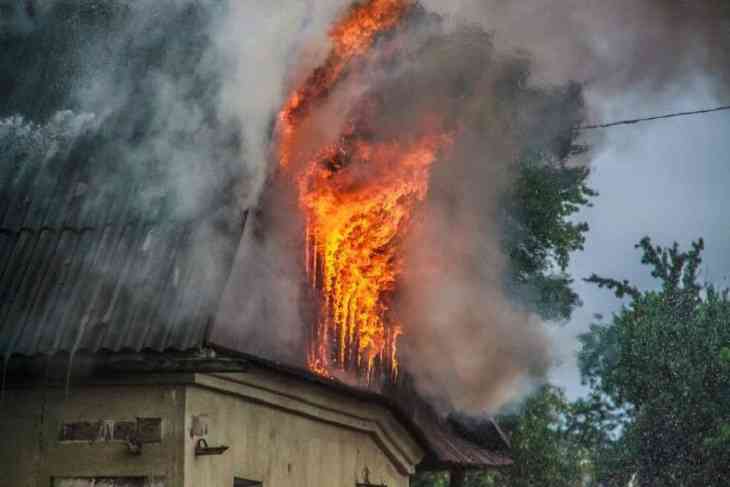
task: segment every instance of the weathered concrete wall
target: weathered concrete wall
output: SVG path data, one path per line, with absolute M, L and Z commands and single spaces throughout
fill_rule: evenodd
M 184 440 L 184 386 L 107 385 L 103 386 L 75 386 L 70 389 L 68 398 L 62 388 L 7 389 L 0 410 L 0 487 L 50 487 L 53 479 L 88 477 L 164 477 L 166 487 L 182 487 L 182 460 Z M 120 422 L 122 426 L 135 425 L 139 418 L 162 418 L 161 441 L 142 445 L 142 455 L 131 455 L 126 443 L 103 435 L 114 432 L 114 422 Z M 89 438 L 92 431 L 102 431 L 97 439 L 69 441 L 63 438 L 64 424 L 78 426 L 77 438 Z M 97 421 L 107 421 L 100 429 L 94 425 Z M 117 426 L 117 437 L 121 429 Z
M 371 404 L 363 404 L 349 398 L 330 394 L 320 389 L 293 381 L 289 383 L 251 373 L 212 377 L 198 377 L 197 385 L 187 389 L 186 406 L 187 429 L 191 431 L 193 417 L 205 415 L 208 425 L 206 439 L 210 446 L 227 445 L 231 449 L 219 456 L 194 456 L 194 445 L 199 437 L 192 433 L 187 436 L 185 471 L 185 487 L 210 486 L 232 486 L 234 477 L 262 482 L 264 486 L 287 487 L 355 487 L 358 482 L 394 487 L 407 487 L 409 477 L 403 468 L 414 468 L 410 462 L 396 463 L 388 455 L 387 451 L 401 449 L 420 460 L 421 453 L 408 434 L 395 424 L 387 411 Z M 381 444 L 372 428 L 387 429 L 393 443 L 389 445 Z

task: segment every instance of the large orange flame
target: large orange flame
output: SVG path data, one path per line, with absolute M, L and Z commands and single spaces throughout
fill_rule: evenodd
M 350 9 L 347 15 L 330 29 L 329 36 L 332 46 L 329 54 L 323 64 L 315 69 L 301 86 L 291 94 L 279 115 L 279 157 L 281 166 L 287 166 L 292 156 L 294 137 L 298 123 L 307 115 L 312 106 L 325 97 L 345 73 L 345 69 L 354 59 L 367 53 L 373 44 L 377 35 L 394 27 L 399 22 L 411 3 L 411 0 L 371 0 L 361 4 L 357 4 Z
M 372 111 L 382 107 L 369 99 L 358 105 L 341 137 L 334 143 L 309 152 L 298 145 L 297 134 L 307 116 L 347 74 L 355 59 L 367 57 L 378 35 L 392 29 L 400 22 L 410 5 L 409 0 L 372 0 L 355 5 L 329 32 L 332 48 L 325 62 L 313 71 L 303 84 L 292 92 L 279 115 L 277 146 L 280 167 L 295 178 L 299 203 L 306 220 L 305 268 L 311 285 L 319 298 L 319 318 L 313 330 L 308 357 L 309 367 L 318 374 L 333 375 L 337 369 L 356 371 L 369 382 L 377 371 L 394 377 L 398 371 L 397 340 L 403 330 L 390 314 L 390 301 L 402 268 L 402 241 L 412 219 L 415 208 L 426 197 L 431 166 L 441 149 L 450 143 L 450 135 L 440 128 L 437 118 L 422 121 L 424 125 L 395 140 L 375 139 L 362 129 Z

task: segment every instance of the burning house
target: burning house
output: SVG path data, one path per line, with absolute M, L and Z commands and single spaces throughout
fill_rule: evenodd
M 351 386 L 318 374 L 316 370 L 286 366 L 242 353 L 235 342 L 216 337 L 216 315 L 247 220 L 234 204 L 223 204 L 191 221 L 159 221 L 139 214 L 134 207 L 139 194 L 121 184 L 113 195 L 96 190 L 89 161 L 59 158 L 50 163 L 3 166 L 3 209 L 0 242 L 2 253 L 0 349 L 3 355 L 0 463 L 0 485 L 107 486 L 260 485 L 405 486 L 416 469 L 465 469 L 498 467 L 509 463 L 504 439 L 495 424 L 487 424 L 482 445 L 458 435 L 448 423 L 377 392 Z
M 236 302 L 255 292 L 256 281 L 240 287 L 240 279 L 247 274 L 246 258 L 267 213 L 242 207 L 230 178 L 217 178 L 205 203 L 186 213 L 168 211 L 174 199 L 153 184 L 93 157 L 100 132 L 76 133 L 72 149 L 64 150 L 59 129 L 44 137 L 18 119 L 6 119 L 2 128 L 29 145 L 0 166 L 0 348 L 3 358 L 0 427 L 0 485 L 51 485 L 55 487 L 228 485 L 235 486 L 405 486 L 417 470 L 449 470 L 458 482 L 466 469 L 495 468 L 509 464 L 507 441 L 494 422 L 484 420 L 476 437 L 464 434 L 404 386 L 397 349 L 403 329 L 390 309 L 402 265 L 402 240 L 427 192 L 430 166 L 452 145 L 455 126 L 436 112 L 423 114 L 407 131 L 387 133 L 376 126 L 387 103 L 386 92 L 366 91 L 352 98 L 348 111 L 330 134 L 312 133 L 311 116 L 330 103 L 343 80 L 361 80 L 400 56 L 399 24 L 414 11 L 412 2 L 390 0 L 357 3 L 330 29 L 331 49 L 322 64 L 296 82 L 274 124 L 271 157 L 278 162 L 268 193 L 285 194 L 295 202 L 300 226 L 292 225 L 299 248 L 303 313 L 309 324 L 289 365 L 256 355 L 249 331 L 228 324 L 224 296 Z M 61 127 L 73 113 L 60 111 L 51 122 Z M 281 324 L 259 322 L 259 331 Z M 374 53 L 376 40 L 390 46 Z
M 541 91 L 524 88 L 523 63 L 495 61 L 488 35 L 479 29 L 448 30 L 440 18 L 412 0 L 367 0 L 346 5 L 327 26 L 325 47 L 305 55 L 306 62 L 287 62 L 283 93 L 267 111 L 262 150 L 241 125 L 261 120 L 234 120 L 221 92 L 243 89 L 238 77 L 213 76 L 225 63 L 210 37 L 227 11 L 216 2 L 191 2 L 151 18 L 144 7 L 59 2 L 69 13 L 69 29 L 88 29 L 118 14 L 132 25 L 135 19 L 154 18 L 150 46 L 125 33 L 120 43 L 103 28 L 95 32 L 103 55 L 118 48 L 124 64 L 82 86 L 90 112 L 46 109 L 60 83 L 45 87 L 31 114 L 46 125 L 16 117 L 0 119 L 0 148 L 9 155 L 0 167 L 0 351 L 3 357 L 0 427 L 0 485 L 103 486 L 405 486 L 417 470 L 450 470 L 457 485 L 466 470 L 496 468 L 510 464 L 508 440 L 488 415 L 466 425 L 446 417 L 449 410 L 494 411 L 511 397 L 521 378 L 545 369 L 545 342 L 529 323 L 530 310 L 516 309 L 504 295 L 495 187 L 511 178 L 509 164 L 527 142 L 548 147 L 562 131 L 534 121 L 540 117 L 504 115 L 503 98 L 552 114 Z M 35 15 L 56 15 L 51 7 L 27 8 L 19 36 L 33 32 Z M 257 175 L 245 158 L 266 160 L 264 190 L 250 190 Z M 53 68 L 39 62 L 45 75 L 26 79 L 29 84 L 67 69 L 72 63 Z M 39 22 L 41 45 L 63 44 Z M 117 80 L 128 79 L 132 87 L 119 96 Z M 174 76 L 190 72 L 197 76 L 175 85 Z M 179 38 L 158 33 L 185 31 Z M 12 100 L 2 110 L 19 110 Z

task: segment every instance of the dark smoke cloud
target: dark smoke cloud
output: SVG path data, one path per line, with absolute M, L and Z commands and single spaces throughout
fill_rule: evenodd
M 0 60 L 0 85 L 6 95 L 0 103 L 0 116 L 20 116 L 42 126 L 62 113 L 70 112 L 81 118 L 94 117 L 95 131 L 82 140 L 74 139 L 76 155 L 89 161 L 96 186 L 122 184 L 141 187 L 140 211 L 144 212 L 158 205 L 160 194 L 169 197 L 166 218 L 191 218 L 215 205 L 212 196 L 219 197 L 213 190 L 233 192 L 228 182 L 255 172 L 243 165 L 240 121 L 226 116 L 219 108 L 221 87 L 225 81 L 222 51 L 215 48 L 212 36 L 224 11 L 212 2 L 173 1 L 152 2 L 58 1 L 51 2 L 12 2 L 14 14 L 0 32 L 5 48 Z M 239 192 L 244 195 L 253 190 L 241 187 Z M 23 8 L 23 4 L 34 5 L 32 9 Z
M 452 153 L 434 166 L 429 196 L 416 228 L 407 244 L 407 261 L 399 309 L 404 328 L 402 355 L 404 368 L 423 394 L 452 408 L 474 412 L 493 412 L 543 378 L 550 365 L 550 352 L 540 318 L 505 289 L 505 275 L 510 269 L 503 248 L 503 198 L 517 176 L 517 162 L 528 150 L 541 149 L 547 157 L 560 158 L 563 149 L 560 142 L 583 117 L 580 97 L 569 83 L 556 90 L 530 87 L 531 62 L 526 57 L 501 55 L 495 48 L 492 38 L 481 29 L 467 26 L 444 28 L 440 21 L 435 22 L 409 65 L 396 78 L 409 92 L 396 90 L 393 99 L 410 100 L 418 107 L 447 113 L 459 127 Z M 394 90 L 386 83 L 386 92 Z
M 93 117 L 96 125 L 95 142 L 84 149 L 88 159 L 98 157 L 99 184 L 115 184 L 108 174 L 119 172 L 134 184 L 141 184 L 149 194 L 168 193 L 174 195 L 171 217 L 188 218 L 220 200 L 220 190 L 233 194 L 242 209 L 256 204 L 266 175 L 268 139 L 272 118 L 282 98 L 290 66 L 297 56 L 317 56 L 317 52 L 302 53 L 296 50 L 299 40 L 325 35 L 324 23 L 338 10 L 340 2 L 327 1 L 314 4 L 275 1 L 258 4 L 212 0 L 170 0 L 135 2 L 119 2 L 108 0 L 56 0 L 40 2 L 35 0 L 0 0 L 0 92 L 0 117 L 20 116 L 41 127 L 62 112 L 71 112 L 80 117 Z M 239 184 L 234 188 L 225 187 L 233 180 Z
M 647 0 L 643 1 L 619 0 L 608 2 L 597 0 L 568 0 L 550 1 L 528 0 L 517 2 L 498 0 L 424 0 L 424 5 L 450 18 L 454 26 L 464 22 L 476 23 L 494 34 L 500 52 L 524 51 L 534 60 L 534 78 L 535 82 L 560 83 L 571 80 L 585 84 L 589 90 L 609 96 L 621 96 L 628 90 L 651 95 L 679 82 L 684 82 L 701 73 L 711 79 L 719 95 L 725 95 L 730 79 L 730 30 L 728 24 L 730 5 L 722 0 L 675 1 L 671 0 Z

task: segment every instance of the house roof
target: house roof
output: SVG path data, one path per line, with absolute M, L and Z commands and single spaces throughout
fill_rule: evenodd
M 222 88 L 214 43 L 207 34 L 219 10 L 188 2 L 161 10 L 155 1 L 140 8 L 139 2 L 63 2 L 52 2 L 41 8 L 10 10 L 18 19 L 1 32 L 0 83 L 4 96 L 0 97 L 0 355 L 112 350 L 185 350 L 201 346 L 211 312 L 216 308 L 239 241 L 243 223 L 235 186 L 243 181 L 241 128 L 238 121 L 220 114 L 219 103 Z M 139 36 L 139 31 L 154 27 L 152 35 Z
M 23 355 L 128 350 L 185 350 L 200 347 L 226 281 L 243 227 L 243 220 L 235 205 L 223 199 L 183 215 L 175 210 L 177 188 L 167 187 L 158 180 L 129 173 L 132 169 L 96 159 L 93 138 L 78 138 L 70 151 L 54 151 L 52 142 L 31 144 L 32 151 L 4 151 L 0 172 L 0 354 L 7 358 L 14 353 Z

